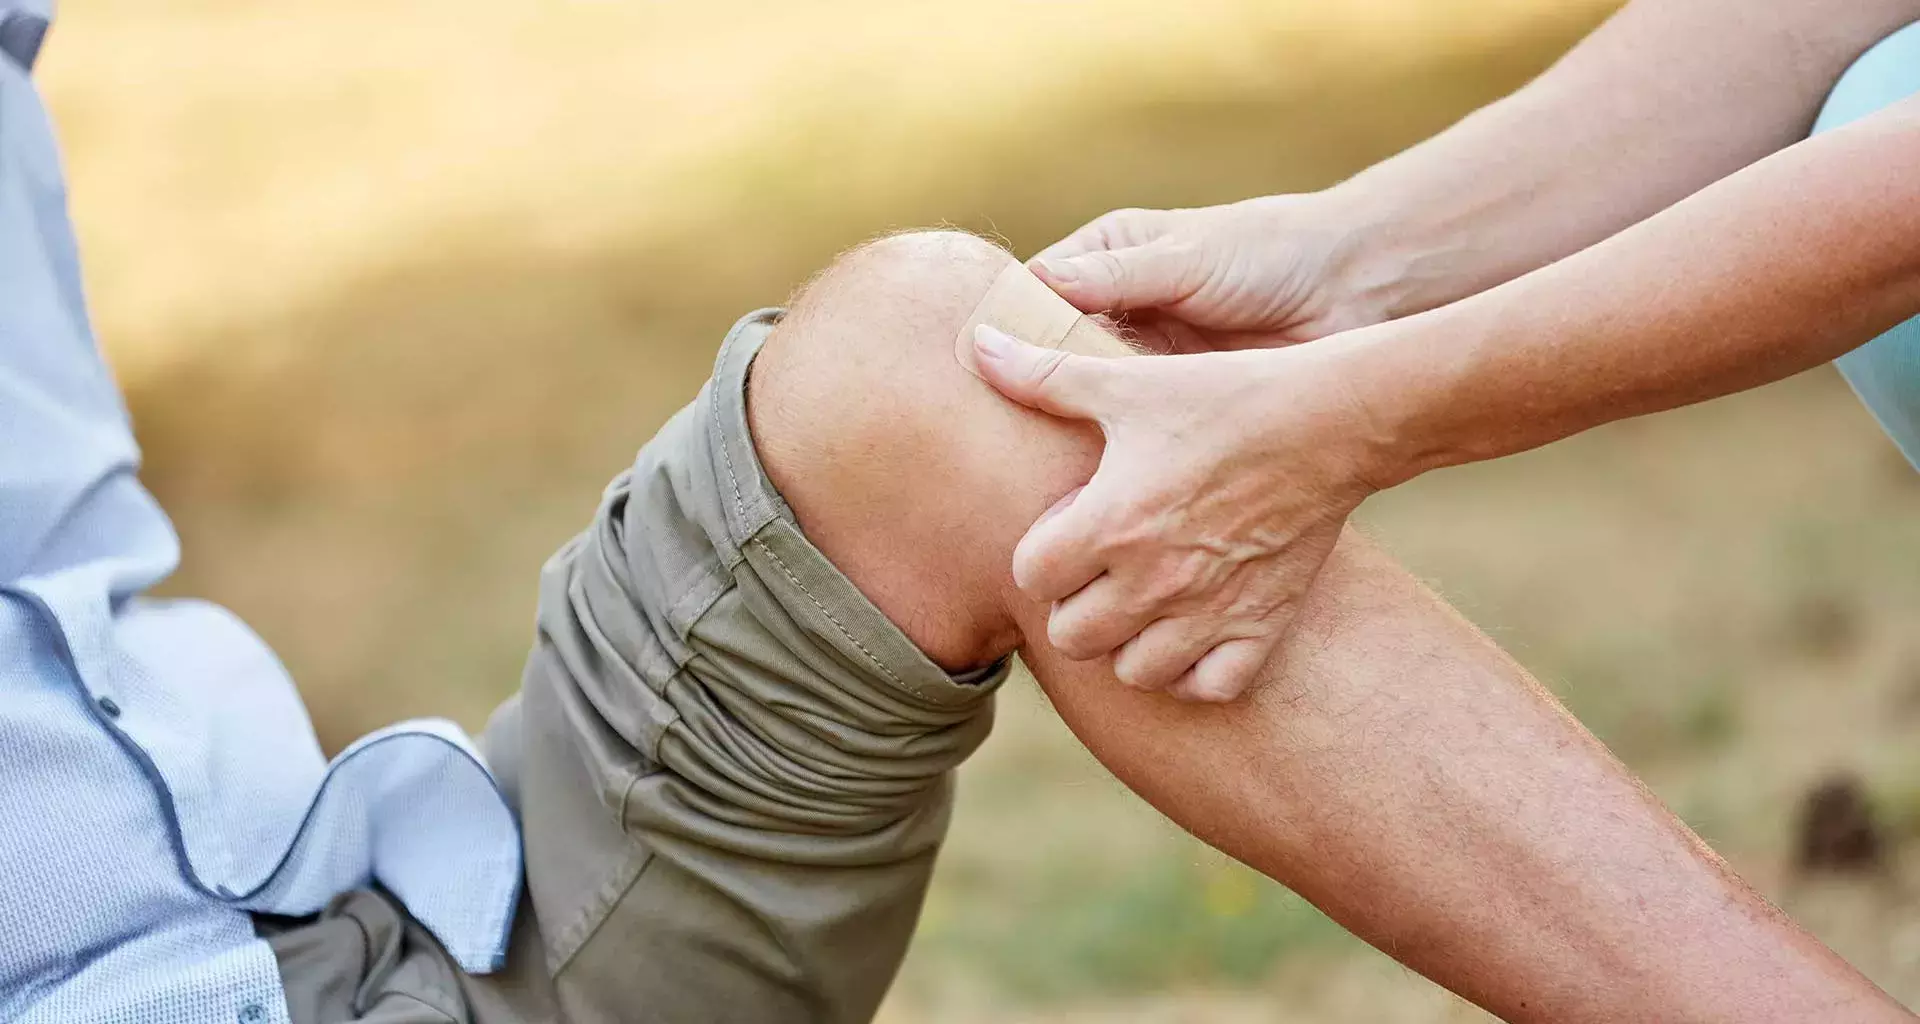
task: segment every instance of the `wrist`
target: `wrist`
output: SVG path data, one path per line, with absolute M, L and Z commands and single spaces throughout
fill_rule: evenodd
M 1330 251 L 1325 279 L 1337 300 L 1364 315 L 1353 327 L 1381 323 L 1433 309 L 1479 291 L 1490 282 L 1477 273 L 1481 212 L 1432 203 L 1385 177 L 1365 172 L 1315 194 L 1320 216 L 1338 231 L 1339 243 Z
M 1491 457 L 1477 450 L 1475 441 L 1483 437 L 1471 420 L 1476 406 L 1459 398 L 1455 381 L 1462 364 L 1448 348 L 1452 343 L 1424 317 L 1418 319 L 1416 336 L 1405 320 L 1385 323 L 1312 343 L 1329 349 L 1351 410 L 1349 433 L 1354 438 L 1357 462 L 1372 490 L 1383 490 L 1403 484 L 1429 471 Z
M 1420 245 L 1416 228 L 1395 208 L 1391 200 L 1354 178 L 1315 194 L 1316 217 L 1335 231 L 1336 240 L 1329 250 L 1322 276 L 1330 303 L 1350 311 L 1351 322 L 1341 329 L 1351 329 L 1390 321 L 1428 307 L 1421 297 L 1415 268 L 1433 262 L 1431 247 Z
M 1219 393 L 1218 407 L 1230 410 L 1238 445 L 1247 451 L 1259 451 L 1285 466 L 1293 485 L 1317 494 L 1348 512 L 1373 494 L 1419 475 L 1419 454 L 1404 439 L 1418 435 L 1403 421 L 1406 405 L 1379 376 L 1387 342 L 1379 327 L 1368 327 L 1301 344 L 1203 356 L 1207 360 L 1240 360 L 1240 366 L 1227 372 L 1234 383 Z

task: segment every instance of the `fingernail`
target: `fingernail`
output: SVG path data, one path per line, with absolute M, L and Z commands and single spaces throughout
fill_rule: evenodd
M 977 354 L 983 358 L 999 361 L 1006 359 L 1012 352 L 1013 339 L 1001 331 L 989 325 L 981 324 L 976 326 L 975 335 L 975 346 Z
M 1079 276 L 1077 267 L 1070 261 L 1058 259 L 1046 259 L 1037 261 L 1037 266 L 1046 277 L 1061 283 L 1071 283 L 1077 280 Z

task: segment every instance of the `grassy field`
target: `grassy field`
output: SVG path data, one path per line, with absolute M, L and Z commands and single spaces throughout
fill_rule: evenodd
M 330 746 L 404 714 L 443 713 L 475 726 L 518 678 L 540 561 L 589 516 L 600 487 L 701 380 L 724 327 L 743 310 L 777 301 L 836 250 L 888 228 L 954 222 L 1033 249 L 1110 206 L 1194 204 L 1323 185 L 1432 132 L 1539 71 L 1611 7 L 1583 0 L 1360 0 L 1336 5 L 1245 0 L 996 0 L 943 6 L 859 1 L 522 4 L 446 0 L 311 5 L 73 0 L 51 40 L 41 74 L 65 140 L 97 323 L 128 388 L 154 488 L 177 517 L 187 557 L 172 590 L 215 597 L 243 614 L 291 664 Z M 1749 877 L 1900 997 L 1920 1001 L 1920 867 L 1899 847 L 1885 876 L 1869 881 L 1797 879 L 1785 868 L 1799 796 L 1832 771 L 1858 773 L 1896 835 L 1920 824 L 1920 483 L 1825 369 L 1732 401 L 1608 429 L 1540 453 L 1422 480 L 1365 510 L 1374 531 L 1520 657 Z M 1346 936 L 1293 897 L 1202 849 L 1116 786 L 1066 735 L 1028 684 L 1007 692 L 997 734 L 963 775 L 956 829 L 887 1021 L 1452 1021 L 1478 1016 Z

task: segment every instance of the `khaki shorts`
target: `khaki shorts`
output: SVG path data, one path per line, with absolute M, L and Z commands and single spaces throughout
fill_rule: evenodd
M 519 694 L 497 712 L 482 742 L 523 818 L 527 886 L 506 971 L 490 977 L 463 977 L 385 894 L 349 893 L 316 922 L 262 924 L 280 955 L 294 1020 L 463 1021 L 864 1021 L 871 1017 L 902 959 L 950 813 L 952 771 L 988 734 L 992 696 L 1008 666 L 956 679 L 929 660 L 807 540 L 760 465 L 747 425 L 746 374 L 780 314 L 767 309 L 740 320 L 720 350 L 712 380 L 640 452 L 634 466 L 611 484 L 590 527 L 555 555 L 542 572 L 537 635 Z

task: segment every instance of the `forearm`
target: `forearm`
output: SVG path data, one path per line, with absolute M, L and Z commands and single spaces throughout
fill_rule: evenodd
M 1383 449 L 1382 482 L 1393 483 L 1428 468 L 1505 455 L 1555 440 L 1605 422 L 1695 402 L 1782 378 L 1848 351 L 1920 309 L 1920 175 L 1920 101 L 1911 101 L 1766 159 L 1590 249 L 1469 299 L 1414 317 L 1327 339 L 1350 355 L 1350 371 Z
M 1508 280 L 1592 244 L 1804 136 L 1826 91 L 1855 56 L 1897 27 L 1920 17 L 1920 4 L 1910 0 L 1754 4 L 1735 0 L 1636 0 L 1526 88 L 1473 114 L 1446 132 L 1368 170 L 1324 194 L 1353 228 L 1344 269 L 1368 306 L 1395 317 L 1438 306 Z
M 1367 542 L 1350 534 L 1332 558 L 1252 703 L 1221 706 L 1182 705 L 1119 688 L 1104 665 L 1066 661 L 1042 643 L 1023 653 L 1065 720 L 1111 770 L 1181 825 L 1300 892 L 1358 934 L 1429 977 L 1511 1020 L 1905 1020 L 1907 1015 L 1746 888 L 1511 660 Z M 1035 608 L 1028 635 L 1044 635 L 1044 609 Z

